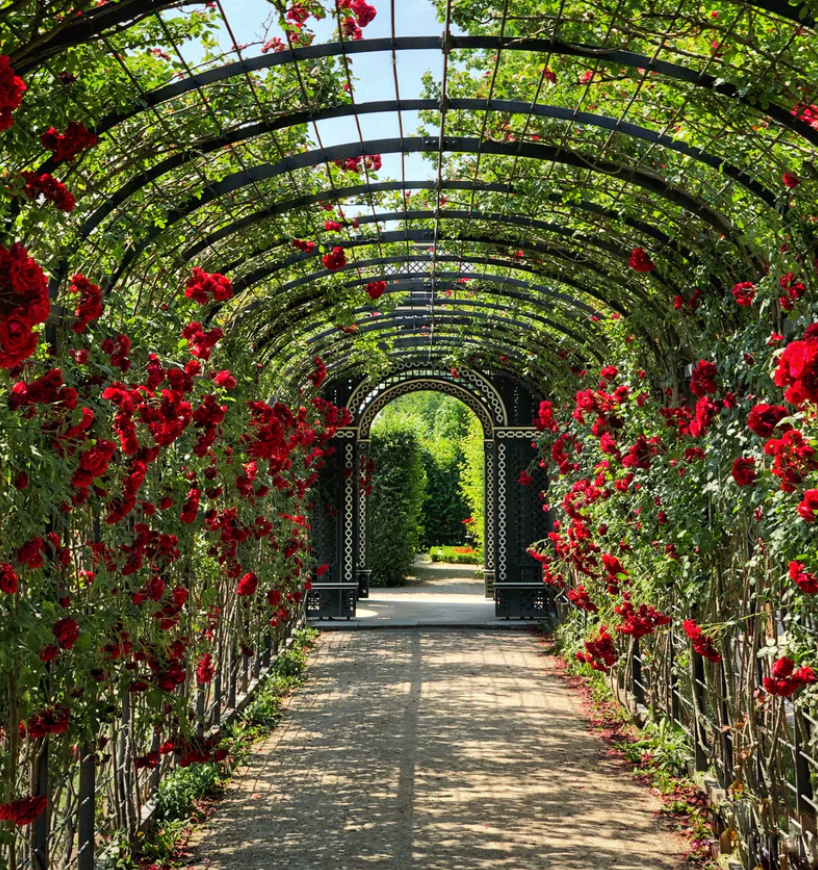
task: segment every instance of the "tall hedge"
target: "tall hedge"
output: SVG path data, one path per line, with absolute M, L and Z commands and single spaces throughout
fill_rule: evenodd
M 422 544 L 424 549 L 437 545 L 459 546 L 464 543 L 467 527 L 463 522 L 470 514 L 470 508 L 461 491 L 460 485 L 461 471 L 460 467 L 464 457 L 458 441 L 445 439 L 426 440 L 423 446 L 422 458 L 427 478 L 427 497 L 424 509 L 424 529 Z
M 419 421 L 409 416 L 386 418 L 372 432 L 372 454 L 375 464 L 375 471 L 368 515 L 371 582 L 372 586 L 395 586 L 404 585 L 420 546 L 423 527 L 422 522 L 427 480 L 423 465 Z
M 472 417 L 466 435 L 460 443 L 463 459 L 460 470 L 460 491 L 469 509 L 473 521 L 467 528 L 474 537 L 475 547 L 483 549 L 485 505 L 484 468 L 484 435 L 481 423 L 476 417 Z

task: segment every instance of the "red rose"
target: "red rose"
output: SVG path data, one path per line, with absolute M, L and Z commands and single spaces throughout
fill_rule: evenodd
M 367 283 L 366 291 L 371 300 L 375 301 L 382 296 L 386 289 L 387 285 L 387 281 L 378 281 L 374 282 Z
M 716 366 L 714 363 L 704 360 L 700 360 L 693 372 L 690 386 L 692 393 L 698 397 L 702 397 L 706 394 L 712 394 L 717 392 L 718 388 L 715 379 L 718 374 Z
M 25 565 L 31 568 L 39 568 L 43 566 L 43 554 L 45 550 L 45 541 L 40 537 L 36 537 L 23 544 L 17 551 L 17 561 L 21 564 Z
M 237 382 L 234 376 L 227 370 L 224 370 L 217 373 L 213 378 L 215 384 L 220 387 L 227 389 L 231 389 L 236 386 Z
M 812 572 L 805 572 L 803 563 L 795 561 L 790 561 L 789 566 L 789 576 L 796 584 L 801 591 L 808 594 L 814 594 L 818 593 L 818 579 Z
M 9 594 L 13 594 L 17 591 L 19 583 L 19 579 L 11 565 L 6 563 L 0 563 L 0 591 Z
M 55 645 L 47 645 L 40 650 L 39 655 L 40 660 L 44 663 L 48 663 L 54 659 L 59 655 L 60 651 L 59 647 Z
M 761 437 L 766 438 L 770 438 L 781 420 L 789 414 L 783 406 L 777 405 L 771 405 L 764 403 L 759 403 L 753 407 L 748 417 L 747 426 L 752 432 Z
M 72 649 L 79 636 L 79 629 L 77 623 L 74 619 L 69 617 L 60 620 L 54 625 L 53 632 L 61 649 L 68 650 Z
M 782 176 L 782 181 L 788 188 L 793 189 L 800 184 L 800 179 L 796 175 L 786 172 Z
M 739 486 L 743 487 L 751 485 L 755 482 L 757 475 L 755 468 L 755 458 L 738 458 L 734 460 L 731 473 L 733 478 Z
M 804 340 L 793 342 L 786 347 L 780 358 L 774 377 L 777 386 L 786 387 L 785 400 L 799 406 L 808 401 L 818 403 L 818 339 L 811 336 Z
M 314 242 L 297 239 L 294 239 L 292 243 L 294 247 L 303 252 L 309 254 L 315 249 L 316 245 Z
M 646 273 L 655 270 L 655 265 L 645 251 L 641 247 L 637 247 L 632 252 L 629 262 L 632 269 L 637 272 Z
M 816 512 L 818 512 L 818 489 L 814 489 L 805 491 L 803 498 L 797 509 L 799 514 L 806 522 L 813 522 L 816 517 Z
M 756 294 L 755 285 L 751 282 L 744 282 L 733 285 L 732 293 L 737 304 L 742 307 L 751 307 Z
M 215 668 L 212 662 L 212 655 L 208 653 L 204 655 L 198 664 L 196 670 L 197 681 L 198 685 L 204 685 L 211 682 L 215 674 Z
M 0 805 L 0 821 L 9 821 L 20 827 L 31 824 L 45 809 L 48 803 L 48 796 L 20 798 L 9 803 Z
M 248 572 L 242 577 L 237 586 L 236 593 L 239 596 L 248 596 L 252 595 L 256 592 L 258 585 L 258 577 L 252 572 Z
M 330 271 L 336 271 L 342 269 L 346 264 L 346 258 L 344 249 L 337 246 L 333 248 L 332 252 L 323 256 L 322 261 L 325 268 Z
M 0 367 L 8 369 L 23 361 L 33 354 L 37 346 L 39 334 L 32 332 L 32 325 L 26 316 L 25 309 L 19 308 L 0 321 Z

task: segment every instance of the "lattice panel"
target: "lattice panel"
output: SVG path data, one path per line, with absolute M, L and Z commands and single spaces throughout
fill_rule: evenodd
M 486 444 L 484 469 L 485 479 L 485 495 L 484 499 L 485 511 L 485 539 L 484 543 L 485 565 L 486 570 L 495 570 L 495 503 L 494 498 L 495 494 L 494 479 L 494 454 L 493 443 Z

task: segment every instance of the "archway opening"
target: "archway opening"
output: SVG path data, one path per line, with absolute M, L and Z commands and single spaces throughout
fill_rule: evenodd
M 484 576 L 485 514 L 485 432 L 477 416 L 459 399 L 435 390 L 422 390 L 400 396 L 383 408 L 374 420 L 370 435 L 369 458 L 372 470 L 370 490 L 366 505 L 369 548 L 370 598 L 358 617 L 427 620 L 445 615 L 448 622 L 490 617 L 494 611 L 486 601 Z

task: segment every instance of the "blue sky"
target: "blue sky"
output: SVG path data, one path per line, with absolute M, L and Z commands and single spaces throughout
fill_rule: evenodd
M 364 31 L 365 38 L 389 37 L 392 31 L 392 5 L 395 11 L 395 32 L 402 36 L 439 35 L 444 25 L 437 21 L 435 8 L 431 0 L 370 0 L 378 11 L 377 17 Z M 394 99 L 395 91 L 391 54 L 387 52 L 355 56 L 352 67 L 357 102 Z M 272 6 L 264 0 L 221 0 L 237 40 L 241 44 L 258 41 L 264 37 L 264 24 L 269 19 Z M 442 56 L 439 50 L 424 52 L 399 52 L 397 56 L 401 99 L 410 99 L 421 96 L 421 76 L 429 69 L 439 81 L 442 75 Z M 399 136 L 397 116 L 393 114 L 361 116 L 361 128 L 365 140 Z M 318 125 L 324 146 L 357 140 L 358 134 L 353 120 L 341 119 Z M 434 164 L 423 160 L 419 154 L 408 154 L 406 158 L 406 172 L 408 180 L 434 177 Z M 318 41 L 332 41 L 335 21 L 329 17 L 322 22 L 309 21 Z M 400 177 L 400 155 L 384 155 L 380 177 Z M 411 135 L 418 125 L 417 113 L 406 111 L 403 115 L 404 134 Z M 221 38 L 222 48 L 228 52 L 233 45 L 229 35 L 225 30 Z M 252 48 L 246 53 L 251 56 L 258 54 L 258 48 Z

